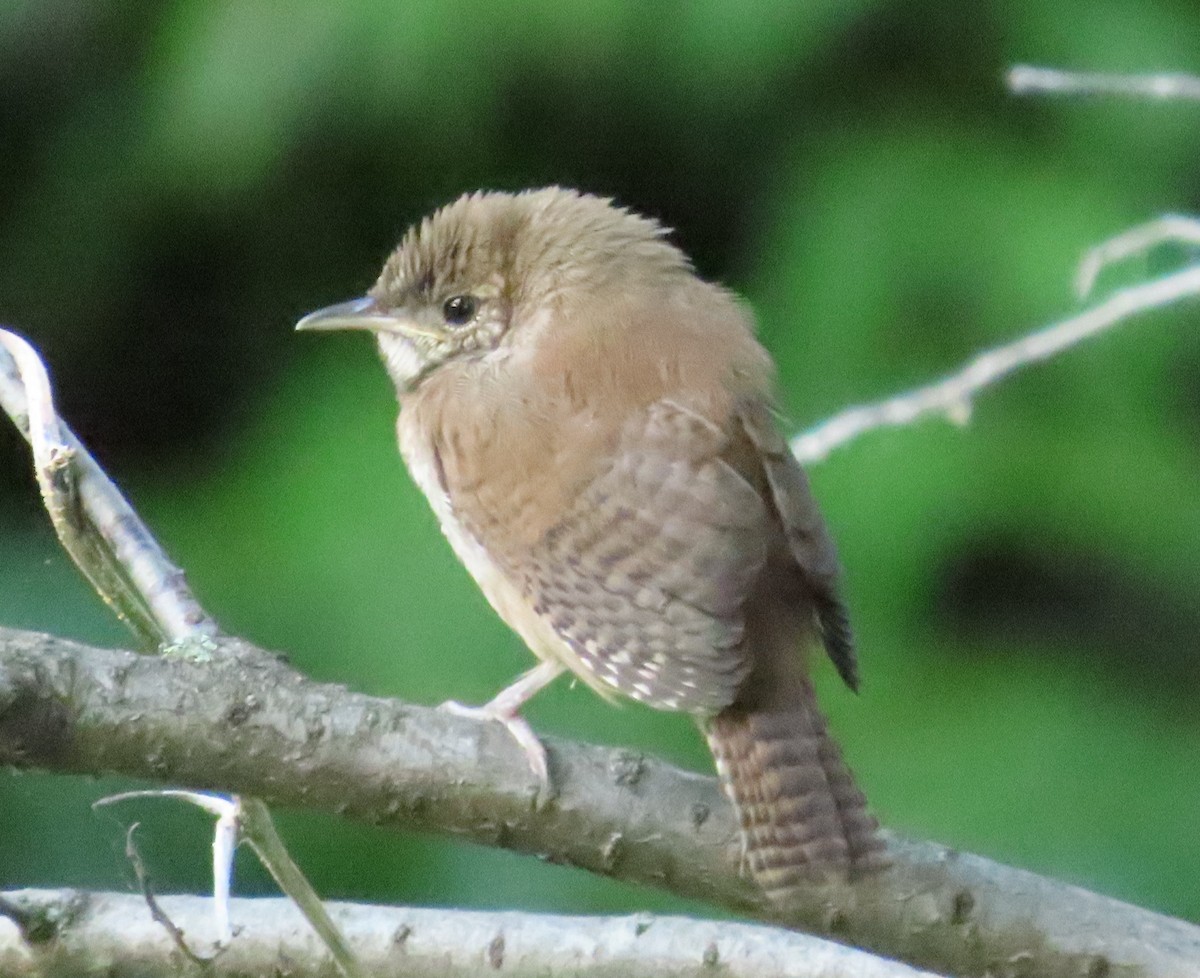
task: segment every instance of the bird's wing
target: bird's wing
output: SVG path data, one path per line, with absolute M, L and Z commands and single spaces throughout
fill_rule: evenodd
M 801 573 L 805 590 L 813 602 L 823 644 L 838 673 L 851 689 L 857 690 L 859 681 L 852 634 L 845 606 L 840 596 L 837 583 L 840 570 L 835 547 L 809 487 L 807 477 L 774 423 L 770 410 L 764 402 L 749 402 L 741 405 L 739 415 L 744 430 L 755 447 L 769 487 L 770 496 L 783 527 L 790 551 Z
M 627 424 L 611 463 L 588 483 L 562 520 L 548 530 L 520 563 L 521 582 L 536 610 L 570 649 L 573 668 L 595 687 L 612 689 L 656 707 L 712 715 L 732 702 L 750 667 L 743 645 L 743 607 L 767 559 L 772 520 L 761 493 L 722 457 L 730 448 L 730 433 L 701 415 L 670 401 L 657 401 Z

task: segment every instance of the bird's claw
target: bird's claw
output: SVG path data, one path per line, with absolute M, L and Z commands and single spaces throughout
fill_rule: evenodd
M 465 705 L 455 701 L 446 701 L 438 708 L 452 714 L 482 721 L 501 723 L 521 748 L 531 771 L 538 780 L 540 798 L 549 797 L 551 788 L 546 750 L 526 720 L 518 714 L 498 709 L 491 703 L 476 707 Z

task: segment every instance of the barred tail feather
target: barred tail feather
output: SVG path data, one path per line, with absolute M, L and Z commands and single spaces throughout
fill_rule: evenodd
M 742 829 L 746 860 L 753 875 L 773 903 L 785 905 L 803 888 L 830 878 L 852 878 L 884 865 L 882 843 L 877 834 L 877 821 L 866 811 L 866 802 L 828 732 L 808 681 L 793 688 L 787 703 L 757 705 L 753 709 L 734 704 L 709 721 L 705 732 L 726 792 L 736 809 Z

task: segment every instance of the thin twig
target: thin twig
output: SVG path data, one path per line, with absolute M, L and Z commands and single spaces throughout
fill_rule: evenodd
M 280 887 L 303 911 L 306 918 L 347 978 L 365 978 L 365 973 L 343 934 L 333 920 L 319 896 L 291 857 L 276 829 L 267 807 L 262 801 L 254 798 L 242 799 L 240 821 L 242 838 L 249 844 Z
M 790 446 L 800 462 L 815 463 L 865 432 L 886 427 L 906 426 L 926 415 L 942 415 L 960 425 L 969 420 L 974 396 L 1015 370 L 1049 358 L 1136 315 L 1200 295 L 1200 265 L 1191 267 L 1114 293 L 1104 302 L 1078 315 L 977 355 L 957 372 L 937 382 L 876 403 L 849 408 L 795 437 Z M 1157 233 L 1150 234 L 1138 228 L 1100 247 L 1100 266 L 1112 256 L 1125 257 L 1130 253 L 1129 240 L 1140 240 L 1145 246 L 1176 236 L 1161 233 L 1173 224 L 1156 222 Z M 1108 258 L 1102 249 L 1112 247 Z
M 216 818 L 213 845 L 213 906 L 217 948 L 229 946 L 233 936 L 229 913 L 234 855 L 236 849 L 241 806 L 236 796 L 229 798 L 222 795 L 176 789 L 133 790 L 104 797 L 91 804 L 93 809 L 140 798 L 172 798 L 182 800 L 201 808 Z
M 1006 80 L 1009 90 L 1016 94 L 1107 96 L 1165 100 L 1200 100 L 1200 77 L 1182 73 L 1168 73 L 1141 75 L 1095 72 L 1076 72 L 1054 68 L 1026 65 L 1015 65 L 1008 71 Z
M 0 328 L 0 405 L 33 447 L 36 474 L 52 523 L 65 549 L 95 589 L 146 648 L 219 634 L 215 620 L 204 611 L 188 588 L 182 571 L 174 565 L 104 471 L 56 414 L 44 365 L 28 343 L 16 334 Z
M 125 855 L 131 864 L 138 882 L 144 901 L 150 912 L 152 918 L 166 930 L 176 948 L 187 958 L 203 968 L 214 958 L 201 956 L 190 948 L 186 941 L 184 932 L 161 907 L 153 891 L 141 856 L 133 840 L 133 836 L 140 823 L 134 822 L 129 826 L 126 835 Z
M 1075 280 L 1075 291 L 1079 299 L 1083 300 L 1090 296 L 1102 271 L 1110 265 L 1141 255 L 1162 244 L 1171 243 L 1200 247 L 1200 220 L 1182 215 L 1165 215 L 1160 218 L 1135 227 L 1117 235 L 1090 250 L 1080 264 Z
M 347 978 L 364 978 L 363 971 L 348 943 L 326 910 L 319 896 L 291 857 L 275 827 L 267 806 L 257 799 L 235 796 L 231 798 L 207 793 L 168 789 L 131 791 L 103 798 L 93 804 L 93 808 L 139 798 L 156 797 L 177 798 L 198 806 L 217 817 L 213 848 L 214 903 L 219 949 L 229 946 L 232 940 L 230 917 L 230 887 L 234 851 L 238 843 L 247 842 L 284 893 L 298 905 Z M 143 878 L 139 858 L 134 867 L 140 882 Z M 127 852 L 132 843 L 133 824 L 129 831 Z M 168 924 L 174 937 L 174 924 Z

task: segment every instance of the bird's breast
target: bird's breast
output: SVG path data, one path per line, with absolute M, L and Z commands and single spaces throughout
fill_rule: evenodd
M 537 487 L 554 476 L 543 467 L 531 467 L 528 459 L 515 459 L 519 447 L 503 451 L 504 426 L 473 417 L 469 409 L 449 418 L 432 403 L 420 403 L 403 406 L 398 425 L 400 450 L 412 477 L 428 499 L 447 540 L 498 615 L 514 630 L 539 658 L 561 661 L 573 668 L 574 655 L 543 617 L 536 613 L 522 583 L 521 554 L 529 551 L 529 542 L 542 535 L 541 523 L 553 517 L 545 511 L 546 502 Z M 484 468 L 491 461 L 491 472 Z

